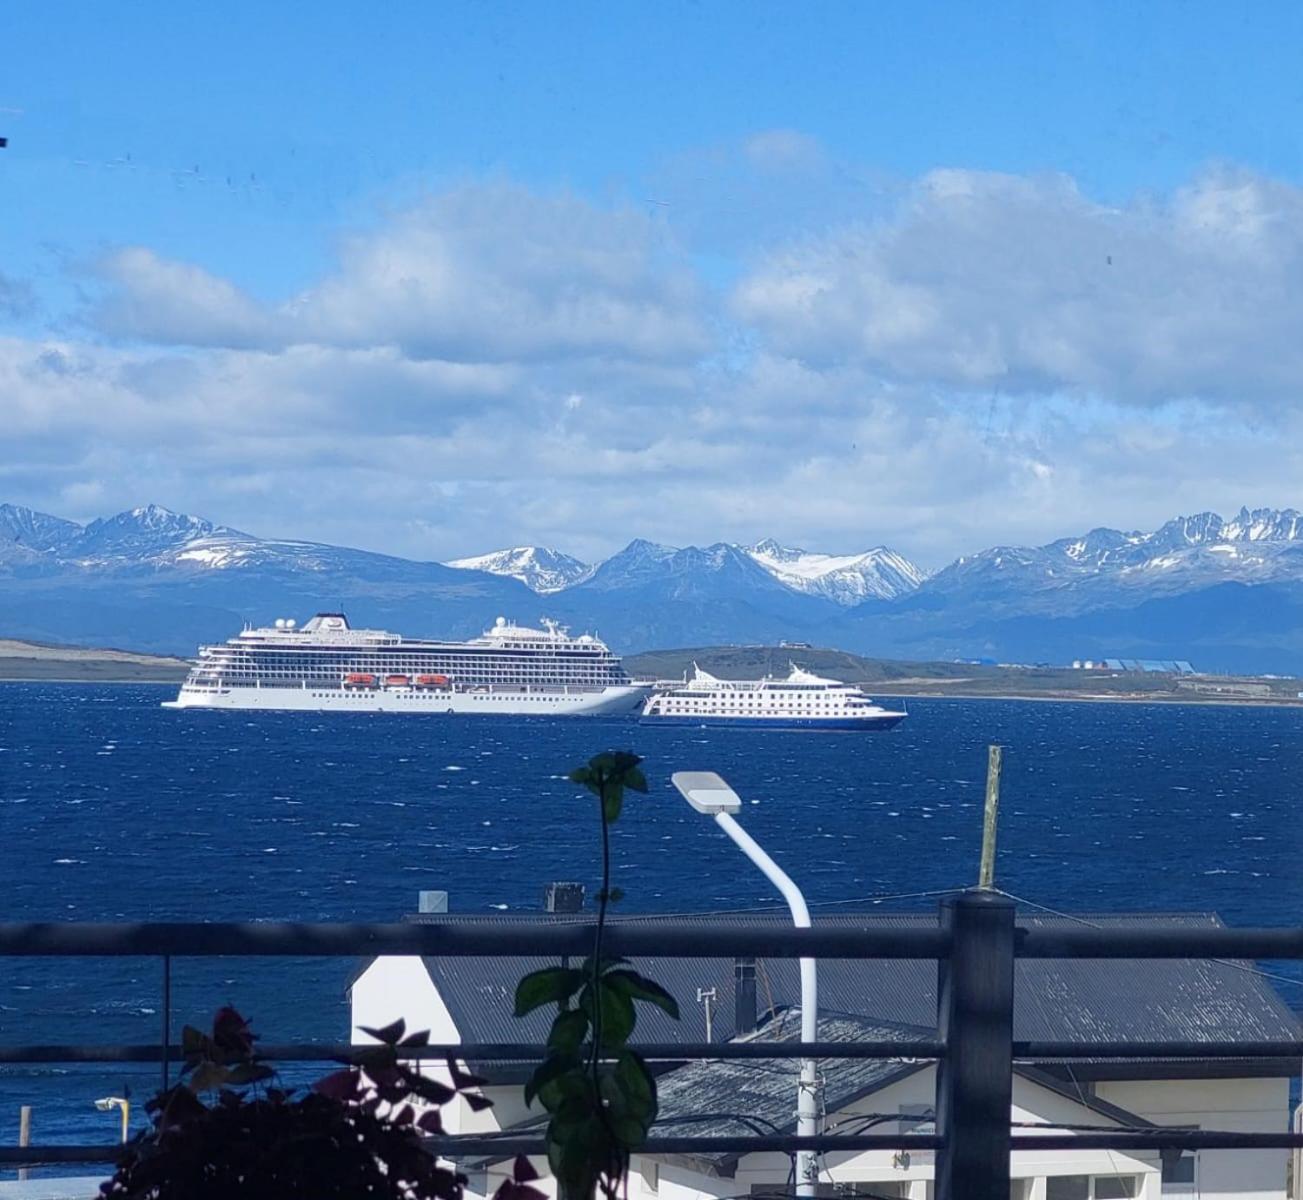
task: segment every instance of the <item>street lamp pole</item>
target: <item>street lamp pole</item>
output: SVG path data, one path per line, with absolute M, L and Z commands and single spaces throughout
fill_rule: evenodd
M 120 1097 L 115 1096 L 102 1098 L 95 1101 L 95 1106 L 98 1110 L 108 1112 L 116 1108 L 120 1110 L 121 1116 L 121 1140 L 124 1145 L 129 1139 L 130 1107 L 129 1091 L 126 1096 Z
M 716 823 L 778 890 L 788 905 L 795 928 L 811 928 L 811 920 L 805 899 L 795 883 L 732 816 L 741 808 L 741 799 L 718 774 L 707 772 L 676 772 L 672 777 L 673 784 L 695 810 L 713 817 Z M 801 1058 L 798 1084 L 797 1133 L 804 1138 L 818 1134 L 818 1106 L 816 1064 L 812 1058 Z M 801 998 L 801 1042 L 807 1044 L 817 1041 L 817 977 L 816 960 L 802 957 L 799 961 Z M 814 1197 L 818 1175 L 817 1154 L 812 1150 L 799 1150 L 796 1159 L 796 1195 L 804 1197 Z

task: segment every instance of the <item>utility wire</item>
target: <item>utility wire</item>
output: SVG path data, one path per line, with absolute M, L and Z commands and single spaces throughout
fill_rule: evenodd
M 1057 917 L 1069 920 L 1093 929 L 1105 929 L 1103 925 L 1073 914 L 1060 911 L 1050 907 L 1013 894 L 1001 888 L 993 888 L 992 890 L 1018 903 L 1032 907 Z M 1232 960 L 1212 957 L 1209 961 L 1264 978 L 1303 987 L 1303 980 L 1261 970 L 1255 966 Z

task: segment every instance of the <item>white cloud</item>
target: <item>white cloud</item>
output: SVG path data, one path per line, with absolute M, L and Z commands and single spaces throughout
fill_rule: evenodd
M 269 345 L 278 341 L 277 320 L 232 284 L 196 266 L 167 260 L 144 247 L 128 247 L 107 256 L 97 265 L 96 273 L 108 290 L 89 316 L 94 326 L 116 336 L 170 344 L 249 347 Z
M 354 348 L 395 347 L 408 357 L 481 361 L 545 361 L 574 356 L 607 355 L 653 361 L 691 361 L 712 349 L 703 315 L 704 290 L 661 228 L 633 208 L 600 208 L 565 192 L 541 194 L 507 184 L 465 185 L 434 196 L 342 241 L 338 270 L 281 305 L 261 306 L 234 286 L 192 265 L 167 261 L 143 248 L 129 248 L 107 258 L 99 271 L 109 291 L 89 316 L 93 324 L 109 333 L 155 343 L 244 348 L 312 344 Z
M 855 362 L 893 378 L 949 388 L 1039 394 L 1069 391 L 1142 404 L 1186 398 L 1268 405 L 1292 403 L 1299 397 L 1303 365 L 1303 191 L 1244 172 L 1213 170 L 1165 200 L 1144 198 L 1119 209 L 1092 202 L 1066 177 L 1027 178 L 960 170 L 937 170 L 921 178 L 890 217 L 841 225 L 766 251 L 734 291 L 734 312 L 757 328 L 772 348 L 816 364 Z
M 992 542 L 1037 541 L 1103 524 L 1149 527 L 1178 511 L 1299 502 L 1303 439 L 1292 401 L 1303 373 L 1297 341 L 1303 204 L 1294 188 L 1223 170 L 1169 196 L 1111 209 L 1084 198 L 1070 181 L 938 170 L 916 184 L 891 218 L 842 220 L 849 191 L 838 193 L 836 222 L 787 219 L 782 238 L 759 253 L 728 306 L 702 282 L 677 244 L 674 220 L 503 184 L 456 187 L 345 239 L 336 270 L 283 303 L 269 306 L 217 275 L 134 248 L 104 260 L 94 338 L 0 339 L 0 496 L 80 518 L 153 500 L 256 532 L 331 540 L 428 558 L 535 540 L 595 558 L 635 535 L 676 543 L 775 536 L 816 550 L 853 551 L 884 541 L 932 565 Z M 833 170 L 797 137 L 770 133 L 735 152 L 779 180 Z M 1253 414 L 1225 414 L 1228 399 L 1257 404 Z

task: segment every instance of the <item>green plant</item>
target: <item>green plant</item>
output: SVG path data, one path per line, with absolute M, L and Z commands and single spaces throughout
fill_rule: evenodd
M 473 1090 L 484 1082 L 449 1062 L 451 1086 L 425 1076 L 402 1060 L 401 1051 L 428 1043 L 425 1032 L 407 1035 L 402 1021 L 380 1030 L 367 1030 L 380 1044 L 360 1048 L 347 1065 L 301 1093 L 269 1085 L 276 1073 L 255 1053 L 256 1037 L 240 1014 L 228 1006 L 217 1013 L 210 1036 L 188 1026 L 183 1033 L 184 1066 L 181 1082 L 147 1104 L 155 1126 L 131 1144 L 114 1177 L 100 1187 L 101 1195 L 119 1200 L 285 1200 L 461 1200 L 466 1178 L 443 1166 L 422 1144 L 422 1135 L 443 1132 L 438 1109 L 460 1094 L 477 1110 L 491 1103 Z
M 630 1153 L 644 1143 L 657 1114 L 656 1083 L 645 1061 L 628 1044 L 637 1022 L 637 1002 L 652 1003 L 677 1020 L 679 1012 L 676 1000 L 658 984 L 634 971 L 625 959 L 604 956 L 603 943 L 608 907 L 622 898 L 610 881 L 610 827 L 620 816 L 626 789 L 645 794 L 647 787 L 637 754 L 621 751 L 598 755 L 568 777 L 597 797 L 601 827 L 602 881 L 592 954 L 578 967 L 555 966 L 528 974 L 517 984 L 515 1013 L 518 1018 L 552 1003 L 558 1007 L 547 1040 L 547 1054 L 525 1087 L 526 1103 L 537 1100 L 549 1115 L 546 1136 L 548 1158 L 562 1200 L 589 1200 L 599 1189 L 608 1200 L 615 1200 L 627 1173 Z

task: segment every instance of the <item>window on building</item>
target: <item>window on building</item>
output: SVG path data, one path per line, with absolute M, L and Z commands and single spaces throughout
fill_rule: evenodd
M 1046 1200 L 1090 1200 L 1090 1176 L 1074 1175 L 1072 1176 L 1049 1176 L 1046 1181 Z
M 1161 1175 L 1163 1195 L 1175 1197 L 1193 1196 L 1196 1173 L 1196 1159 L 1193 1153 L 1176 1154 L 1172 1153 L 1164 1153 L 1162 1157 L 1162 1171 Z
M 1094 1178 L 1093 1200 L 1128 1200 L 1139 1195 L 1138 1179 L 1133 1176 L 1106 1176 Z

